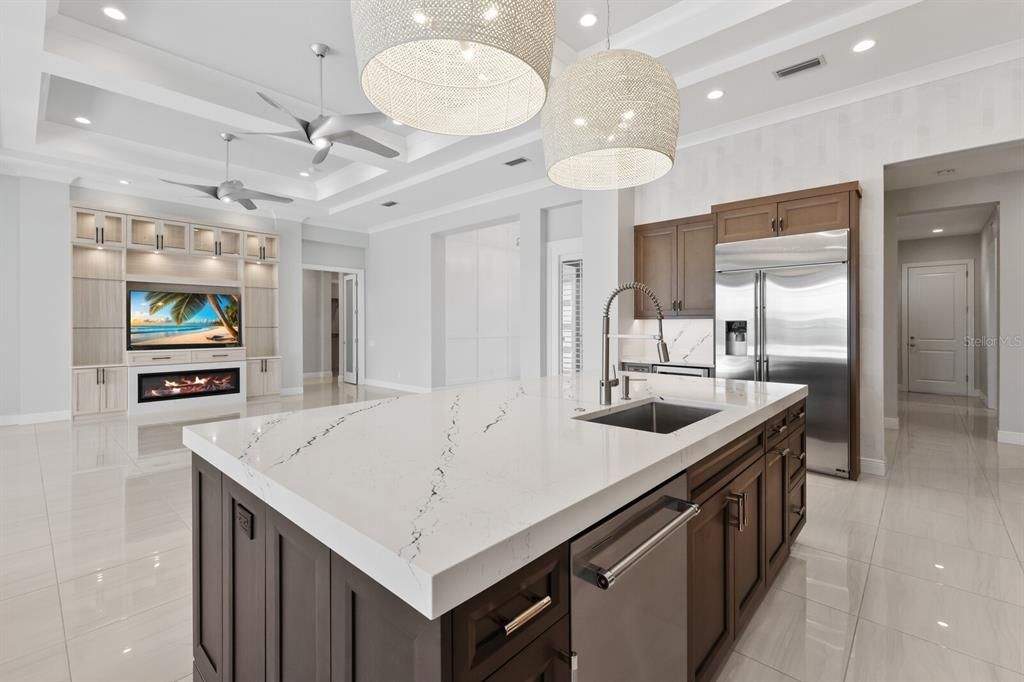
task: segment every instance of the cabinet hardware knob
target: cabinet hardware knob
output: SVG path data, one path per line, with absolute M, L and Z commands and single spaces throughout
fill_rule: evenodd
M 506 636 L 510 635 L 522 627 L 535 618 L 552 604 L 552 599 L 550 595 L 546 595 L 510 620 L 504 627 Z

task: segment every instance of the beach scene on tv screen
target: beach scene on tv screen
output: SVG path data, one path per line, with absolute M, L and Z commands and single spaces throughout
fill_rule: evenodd
M 134 290 L 129 292 L 130 321 L 129 344 L 131 348 L 170 346 L 225 346 L 240 345 L 240 313 L 239 296 L 234 294 L 146 291 Z

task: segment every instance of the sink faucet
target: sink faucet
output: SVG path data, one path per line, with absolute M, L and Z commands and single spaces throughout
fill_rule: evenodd
M 600 390 L 600 405 L 611 405 L 612 388 L 619 384 L 619 378 L 610 379 L 609 370 L 610 338 L 633 338 L 652 339 L 657 341 L 658 354 L 660 362 L 669 362 L 668 347 L 664 340 L 663 329 L 663 315 L 661 305 L 654 293 L 648 286 L 639 282 L 630 282 L 619 285 L 612 291 L 604 305 L 602 321 L 602 350 Z M 658 330 L 657 335 L 626 335 L 610 333 L 610 308 L 613 301 L 618 295 L 629 290 L 637 290 L 649 297 L 654 304 L 657 312 Z

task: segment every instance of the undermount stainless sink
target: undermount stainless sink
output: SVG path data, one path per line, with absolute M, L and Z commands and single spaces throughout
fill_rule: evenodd
M 718 413 L 722 410 L 716 409 L 656 401 L 652 401 L 607 413 L 590 416 L 582 416 L 577 419 L 613 426 L 663 434 L 671 433 Z

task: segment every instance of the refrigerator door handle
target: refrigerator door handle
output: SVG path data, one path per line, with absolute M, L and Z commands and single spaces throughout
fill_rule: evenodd
M 760 334 L 761 308 L 761 298 L 760 293 L 762 273 L 756 271 L 754 286 L 754 331 L 753 335 L 754 347 L 754 377 L 755 381 L 761 380 L 761 360 L 760 356 L 761 348 Z
M 761 372 L 761 377 L 763 381 L 769 381 L 769 371 L 768 356 L 766 352 L 767 336 L 766 322 L 767 318 L 766 311 L 766 284 L 767 276 L 762 272 L 760 284 L 760 298 L 761 302 L 759 327 L 760 331 L 760 338 L 759 347 L 762 365 Z

